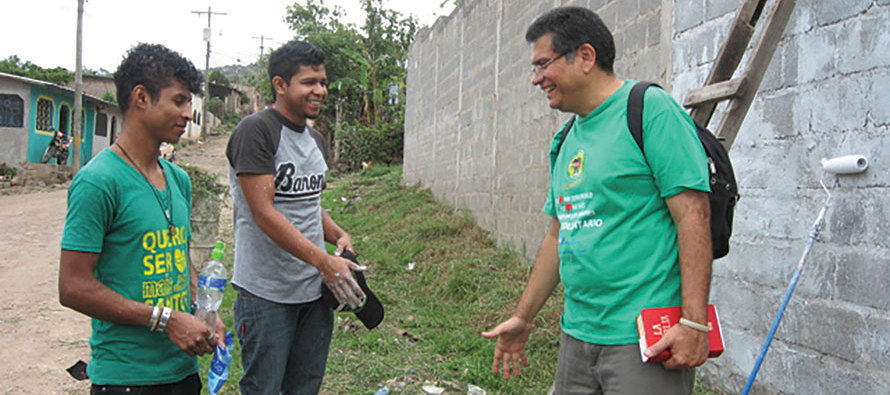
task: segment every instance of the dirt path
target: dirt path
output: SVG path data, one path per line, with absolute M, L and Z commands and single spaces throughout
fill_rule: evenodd
M 85 316 L 59 305 L 57 286 L 59 246 L 66 210 L 66 188 L 54 190 L 5 196 L 0 196 L 0 251 L 5 251 L 0 262 L 0 358 L 0 394 L 81 394 L 89 392 L 89 381 L 78 382 L 69 376 L 65 370 L 79 359 L 89 361 L 90 320 Z M 190 163 L 220 175 L 220 180 L 225 182 L 226 162 L 224 154 L 226 136 L 218 136 L 202 144 L 195 144 L 177 153 L 177 163 Z M 222 217 L 224 226 L 231 226 L 231 208 L 224 207 Z

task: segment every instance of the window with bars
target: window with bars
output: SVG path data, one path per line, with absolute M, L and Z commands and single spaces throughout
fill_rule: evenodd
M 53 130 L 53 111 L 54 107 L 52 101 L 44 98 L 40 98 L 37 103 L 36 126 L 36 130 L 48 131 Z
M 94 135 L 98 136 L 107 137 L 108 131 L 108 119 L 106 114 L 101 112 L 97 112 Z
M 15 94 L 0 94 L 0 127 L 23 127 L 23 99 L 19 96 Z

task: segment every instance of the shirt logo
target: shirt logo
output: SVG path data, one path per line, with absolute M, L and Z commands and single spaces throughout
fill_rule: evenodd
M 568 167 L 567 171 L 570 178 L 574 179 L 578 178 L 582 175 L 584 171 L 584 167 L 585 155 L 583 150 L 579 150 L 572 159 Z

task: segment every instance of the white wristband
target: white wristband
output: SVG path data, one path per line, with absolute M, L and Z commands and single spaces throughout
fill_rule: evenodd
M 152 316 L 151 314 L 150 320 L 147 326 L 148 327 L 150 331 L 155 331 L 157 328 L 159 321 L 161 313 L 161 307 L 159 306 L 154 306 L 152 312 Z
M 711 329 L 710 323 L 706 326 L 684 318 L 680 318 L 679 323 L 680 324 L 705 333 L 708 333 Z
M 164 332 L 166 331 L 166 327 L 170 318 L 172 314 L 172 309 L 168 307 L 163 307 L 163 308 L 156 330 Z

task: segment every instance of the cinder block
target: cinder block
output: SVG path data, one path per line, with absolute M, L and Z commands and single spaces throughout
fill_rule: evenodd
M 623 52 L 626 54 L 636 52 L 645 47 L 646 43 L 646 23 L 632 23 L 634 24 L 629 24 L 623 32 Z
M 879 67 L 887 67 L 890 63 L 890 56 L 885 49 L 890 46 L 890 10 L 887 11 L 848 21 L 844 23 L 838 34 L 837 44 L 839 52 L 838 69 L 843 73 L 849 73 L 873 69 Z
M 705 0 L 705 20 L 710 20 L 728 14 L 735 15 L 740 5 L 738 0 Z
M 641 13 L 639 1 L 624 1 L 616 2 L 617 10 L 615 29 L 619 29 L 623 27 L 631 25 Z
M 836 284 L 838 294 L 838 298 L 855 304 L 885 311 L 890 310 L 890 290 L 885 285 L 887 277 L 890 273 L 890 268 L 885 259 L 887 250 L 878 250 L 881 252 L 870 252 L 861 247 L 838 255 Z
M 781 87 L 788 88 L 797 86 L 799 78 L 797 70 L 798 70 L 800 47 L 792 44 L 791 40 L 786 39 L 781 42 L 778 47 L 776 56 L 780 56 L 781 66 Z M 776 58 L 772 60 L 775 62 Z
M 872 104 L 869 109 L 870 118 L 872 123 L 876 125 L 886 125 L 890 124 L 890 72 L 885 71 L 880 73 L 875 73 L 872 77 L 872 82 L 869 93 L 868 102 Z
M 659 19 L 661 18 L 661 12 L 663 12 L 662 7 L 661 9 L 662 4 L 661 0 L 640 0 L 640 14 L 647 15 L 652 15 Z
M 685 32 L 673 41 L 674 47 L 674 70 L 680 71 L 695 67 L 699 67 L 708 63 L 713 62 L 718 53 L 728 29 L 727 24 L 720 20 L 709 22 L 698 28 Z
M 841 21 L 863 12 L 871 6 L 873 0 L 847 0 L 843 1 L 829 0 L 814 0 L 812 8 L 815 12 L 816 20 L 819 26 L 823 26 Z
M 674 3 L 674 22 L 673 27 L 675 32 L 683 32 L 704 22 L 704 9 L 705 9 L 703 0 L 676 0 Z
M 868 314 L 865 319 L 865 325 L 862 331 L 868 334 L 859 340 L 860 342 L 857 348 L 859 351 L 862 359 L 870 369 L 880 371 L 886 371 L 888 364 L 890 364 L 890 314 L 887 314 L 885 309 L 884 314 Z
M 849 309 L 849 306 L 840 305 L 835 301 L 821 299 L 809 300 L 798 297 L 793 310 L 790 305 L 781 323 L 784 341 L 817 352 L 829 355 L 851 363 L 856 362 L 859 358 L 860 353 L 857 345 L 862 337 L 871 337 L 870 333 L 865 333 L 865 317 L 857 312 Z
M 758 92 L 769 92 L 774 91 L 783 86 L 784 72 L 783 63 L 782 48 L 780 45 L 776 50 L 765 73 L 758 89 Z
M 586 7 L 594 11 L 595 12 L 602 7 L 609 1 L 607 0 L 588 0 L 587 5 Z
M 794 123 L 794 118 L 790 115 L 795 113 L 797 102 L 794 100 L 797 94 L 793 92 L 782 91 L 785 92 L 774 96 L 760 96 L 763 98 L 757 102 L 757 109 L 762 109 L 762 122 L 771 126 L 760 130 L 759 138 L 777 140 L 788 139 L 799 134 L 799 131 Z M 757 115 L 754 111 L 750 111 L 748 117 L 753 118 Z
M 823 80 L 833 76 L 836 72 L 836 66 L 838 46 L 837 32 L 837 28 L 818 28 L 812 32 L 800 36 L 792 40 L 788 45 L 796 45 L 801 52 L 805 51 L 806 56 L 798 58 L 798 66 L 797 71 L 798 79 L 798 83 L 804 83 L 817 80 Z
M 790 388 L 788 393 L 803 394 L 807 393 L 834 394 L 885 394 L 890 388 L 881 380 L 886 380 L 886 370 L 871 371 L 863 370 L 860 366 L 828 356 L 814 355 L 805 358 L 798 358 L 788 365 L 794 379 L 785 381 Z M 818 376 L 814 377 L 814 372 L 818 372 Z
M 615 2 L 611 2 L 599 8 L 596 12 L 601 19 L 607 27 L 614 35 L 620 26 L 617 21 L 618 9 L 618 4 Z
M 649 47 L 657 45 L 661 42 L 661 34 L 662 30 L 661 21 L 661 12 L 659 11 L 650 16 L 645 18 L 644 22 L 646 33 L 646 46 Z M 659 65 L 663 67 L 665 65 Z M 643 0 L 644 2 L 647 0 Z

